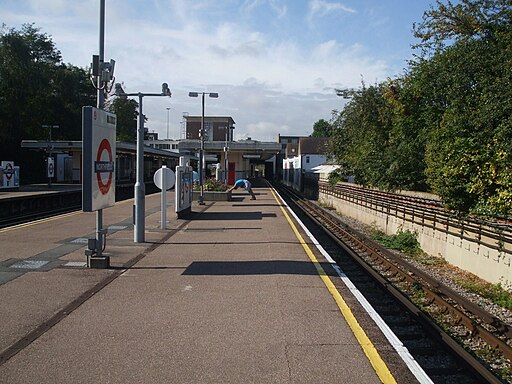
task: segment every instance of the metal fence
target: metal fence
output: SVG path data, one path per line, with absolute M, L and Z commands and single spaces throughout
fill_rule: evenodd
M 470 215 L 463 215 L 444 209 L 442 203 L 438 200 L 405 195 L 374 190 L 344 183 L 339 183 L 333 186 L 326 182 L 318 181 L 318 188 L 320 192 L 337 198 L 387 215 L 396 217 L 404 221 L 443 232 L 448 235 L 455 236 L 468 241 L 483 245 L 504 254 L 512 255 L 512 222 L 508 220 L 486 220 Z

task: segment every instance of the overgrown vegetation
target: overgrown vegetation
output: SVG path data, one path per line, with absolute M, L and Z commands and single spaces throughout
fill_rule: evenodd
M 372 236 L 373 240 L 377 241 L 387 248 L 397 250 L 406 254 L 411 255 L 417 255 L 423 252 L 417 239 L 416 233 L 412 232 L 408 230 L 404 231 L 400 229 L 395 235 L 387 235 L 380 231 L 373 231 Z
M 485 282 L 477 282 L 469 280 L 460 280 L 456 282 L 462 287 L 469 291 L 477 294 L 483 297 L 488 299 L 494 303 L 502 307 L 512 310 L 512 294 L 509 292 L 499 283 L 494 284 Z
M 342 111 L 333 113 L 330 131 L 329 154 L 340 167 L 337 181 L 353 176 L 358 184 L 389 190 L 416 190 L 433 192 L 441 197 L 448 208 L 462 212 L 507 216 L 512 214 L 512 89 L 512 73 L 510 65 L 512 61 L 512 8 L 510 0 L 461 0 L 458 5 L 448 1 L 438 1 L 424 13 L 423 20 L 414 27 L 414 34 L 419 40 L 416 57 L 409 62 L 403 76 L 372 85 L 363 83 L 360 89 L 340 89 L 337 94 L 349 100 Z

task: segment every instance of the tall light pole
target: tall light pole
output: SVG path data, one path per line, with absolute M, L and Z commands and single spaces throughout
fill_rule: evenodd
M 227 184 L 228 182 L 228 156 L 229 148 L 228 143 L 230 140 L 230 131 L 234 128 L 229 126 L 229 120 L 226 127 L 225 126 L 226 132 L 225 140 L 224 153 L 224 183 Z
M 202 104 L 201 127 L 199 132 L 200 140 L 200 156 L 199 154 L 200 160 L 199 174 L 200 184 L 200 194 L 198 202 L 200 205 L 204 205 L 204 175 L 205 171 L 204 168 L 205 164 L 204 157 L 204 134 L 205 136 L 204 127 L 204 112 L 205 98 L 205 94 L 208 94 L 210 98 L 218 98 L 218 93 L 198 92 L 189 92 L 189 97 L 198 97 L 200 93 L 202 96 Z
M 143 96 L 166 96 L 171 97 L 171 92 L 166 82 L 162 84 L 162 93 L 125 93 L 119 83 L 115 83 L 115 94 L 122 97 L 133 96 L 137 96 L 139 100 L 139 112 L 137 134 L 136 168 L 136 182 L 134 188 L 134 212 L 135 216 L 134 225 L 134 242 L 141 243 L 145 241 L 145 195 L 144 172 L 144 127 L 143 104 Z
M 167 133 L 166 131 L 167 135 L 166 138 L 169 139 L 169 115 L 170 107 L 168 107 L 166 108 L 167 112 Z

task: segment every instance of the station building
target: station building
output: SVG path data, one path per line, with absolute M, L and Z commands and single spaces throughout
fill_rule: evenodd
M 173 168 L 179 163 L 179 157 L 186 156 L 194 168 L 198 168 L 200 147 L 203 140 L 206 175 L 233 185 L 236 179 L 263 176 L 272 179 L 276 173 L 276 156 L 281 151 L 281 145 L 276 142 L 263 142 L 249 139 L 234 141 L 235 120 L 228 116 L 204 116 L 204 136 L 200 137 L 201 116 L 192 116 L 184 115 L 184 127 L 183 138 L 178 140 L 159 140 L 157 133 L 148 134 L 146 129 L 144 145 L 144 175 L 147 182 L 151 181 L 155 171 L 163 165 Z M 52 141 L 51 143 L 46 140 L 23 140 L 20 147 L 42 152 L 41 161 L 45 161 L 46 157 L 53 157 L 55 166 L 55 182 L 81 183 L 82 163 L 82 141 Z M 116 142 L 116 178 L 118 183 L 129 183 L 135 179 L 135 163 L 136 143 Z

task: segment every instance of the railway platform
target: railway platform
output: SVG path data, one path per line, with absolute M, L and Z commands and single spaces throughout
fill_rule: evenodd
M 255 187 L 256 201 L 245 193 L 234 193 L 231 202 L 206 202 L 205 206 L 194 205 L 192 214 L 186 219 L 175 219 L 171 193 L 168 198 L 167 229 L 160 229 L 160 194 L 146 196 L 146 243 L 133 243 L 132 200 L 123 201 L 104 211 L 103 220 L 108 232 L 105 253 L 110 256 L 111 269 L 87 269 L 84 252 L 88 238 L 95 235 L 95 213 L 75 212 L 15 227 L 0 229 L 0 383 L 366 383 L 414 383 L 418 380 L 341 279 L 329 260 L 325 258 L 270 188 Z

